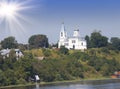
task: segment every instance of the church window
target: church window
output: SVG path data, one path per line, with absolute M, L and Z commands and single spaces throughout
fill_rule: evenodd
M 76 41 L 74 40 L 72 40 L 72 43 L 76 43 Z
M 63 37 L 63 33 L 61 31 L 61 37 Z
M 83 43 L 80 44 L 83 46 Z
M 68 46 L 70 44 L 66 43 L 65 42 L 65 46 Z

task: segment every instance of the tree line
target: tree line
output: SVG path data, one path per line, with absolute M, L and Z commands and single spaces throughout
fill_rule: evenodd
M 57 43 L 52 45 L 50 45 L 48 40 L 47 36 L 42 34 L 37 34 L 39 35 L 35 35 L 31 36 L 28 40 L 28 44 L 27 45 L 23 44 L 18 44 L 14 36 L 13 38 L 12 36 L 8 37 L 1 41 L 1 47 L 4 49 L 10 48 L 8 49 L 14 48 L 29 49 L 45 48 L 47 48 L 53 46 L 57 47 Z M 102 35 L 100 31 L 96 31 L 92 32 L 90 36 L 86 35 L 85 38 L 85 39 L 87 42 L 87 46 L 88 50 L 90 48 L 97 48 L 106 47 L 113 50 L 120 50 L 120 38 L 116 37 L 111 37 L 110 42 L 108 38 L 108 37 Z
M 36 48 L 34 49 L 41 48 L 48 48 L 49 46 L 49 44 L 48 39 L 46 35 L 38 34 L 39 35 L 34 35 L 29 38 L 28 43 L 30 44 L 27 45 L 23 44 L 19 44 L 15 38 L 15 37 L 12 36 L 8 37 L 1 41 L 1 48 L 5 49 L 9 48 L 8 49 L 16 48 L 25 49 L 32 49 Z
M 106 47 L 113 50 L 120 50 L 120 38 L 116 37 L 111 37 L 110 42 L 107 40 L 109 40 L 108 37 L 102 35 L 100 31 L 94 31 L 93 34 L 92 32 L 90 36 L 87 35 L 85 38 L 87 42 L 87 47 L 90 48 L 97 48 Z

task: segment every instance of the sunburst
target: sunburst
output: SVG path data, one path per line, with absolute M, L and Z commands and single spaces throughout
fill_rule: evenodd
M 8 5 L 4 3 L 2 3 L 0 7 L 0 16 L 7 16 L 5 17 L 13 16 L 17 10 L 18 9 L 16 5 Z
M 29 11 L 31 9 L 29 8 L 33 8 L 29 5 L 29 2 L 32 0 L 0 0 L 0 27 L 2 27 L 3 29 L 3 25 L 4 23 L 4 27 L 6 33 L 4 34 L 7 36 L 17 36 L 21 34 L 23 35 L 23 33 L 26 34 L 24 33 L 25 29 L 24 25 L 26 25 L 23 23 L 28 22 L 28 23 L 30 22 L 29 19 L 26 18 L 25 14 L 22 13 L 25 12 L 25 13 Z

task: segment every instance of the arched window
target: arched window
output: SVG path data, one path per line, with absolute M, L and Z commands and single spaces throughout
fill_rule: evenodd
M 72 43 L 76 43 L 76 41 L 74 40 L 72 40 Z
M 61 37 L 63 37 L 63 32 L 61 32 Z
M 83 42 L 81 44 L 83 47 Z

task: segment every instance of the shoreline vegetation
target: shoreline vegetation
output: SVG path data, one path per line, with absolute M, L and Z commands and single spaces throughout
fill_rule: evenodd
M 97 48 L 95 49 L 90 49 L 86 50 L 83 52 L 81 52 L 77 50 L 69 50 L 68 53 L 70 54 L 63 54 L 58 51 L 60 50 L 52 49 L 41 49 L 25 50 L 24 53 L 24 58 L 20 58 L 18 61 L 14 60 L 13 56 L 10 56 L 10 58 L 1 60 L 3 61 L 0 62 L 3 63 L 0 67 L 2 68 L 1 73 L 0 71 L 2 77 L 0 86 L 4 86 L 0 88 L 12 87 L 29 86 L 35 85 L 35 83 L 33 83 L 34 75 L 38 74 L 38 77 L 39 75 L 41 81 L 40 86 L 46 85 L 59 84 L 64 84 L 66 81 L 66 83 L 82 81 L 94 80 L 98 80 L 111 79 L 111 76 L 116 72 L 114 71 L 119 71 L 120 67 L 120 63 L 119 56 L 120 52 L 118 50 L 117 52 L 115 51 L 102 48 Z M 43 60 L 35 59 L 36 55 L 38 57 L 41 55 L 45 56 L 45 58 Z M 53 82 L 56 81 L 58 82 Z
M 0 87 L 0 89 L 13 88 L 23 87 L 34 86 L 39 85 L 40 87 L 43 86 L 49 86 L 53 85 L 54 86 L 58 85 L 71 84 L 78 84 L 76 83 L 85 84 L 90 84 L 92 82 L 96 83 L 94 82 L 98 81 L 96 82 L 100 81 L 104 82 L 103 81 L 107 82 L 105 81 L 110 81 L 110 84 L 112 82 L 116 83 L 114 82 L 120 82 L 120 78 L 114 78 L 116 79 L 110 78 L 101 78 L 99 79 L 89 79 L 75 80 L 70 80 L 66 81 L 68 80 L 64 81 L 59 81 L 49 82 L 45 82 L 31 83 L 24 84 L 14 85 L 4 86 Z
M 0 88 L 8 87 L 28 86 L 30 86 L 35 85 L 34 80 L 35 76 L 33 75 L 38 75 L 41 81 L 40 85 L 43 86 L 41 85 L 57 84 L 66 82 L 70 83 L 70 79 L 72 83 L 76 81 L 101 80 L 107 79 L 111 79 L 111 77 L 115 72 L 120 70 L 120 59 L 119 61 L 120 55 L 119 57 L 120 52 L 118 51 L 109 50 L 104 48 L 98 48 L 94 49 L 90 49 L 86 50 L 83 52 L 81 52 L 77 50 L 69 50 L 68 53 L 70 54 L 64 54 L 59 51 L 61 50 L 51 49 L 39 49 L 25 50 L 24 53 L 24 57 L 19 59 L 17 61 L 11 53 L 10 58 L 5 59 L 1 60 L 2 65 L 0 67 L 2 70 L 0 71 L 1 79 L 1 84 L 0 86 L 4 86 L 2 87 L 0 87 Z M 39 57 L 41 55 L 45 56 L 45 58 L 43 60 L 35 59 L 35 57 Z M 58 81 L 59 82 L 54 82 L 54 81 Z

